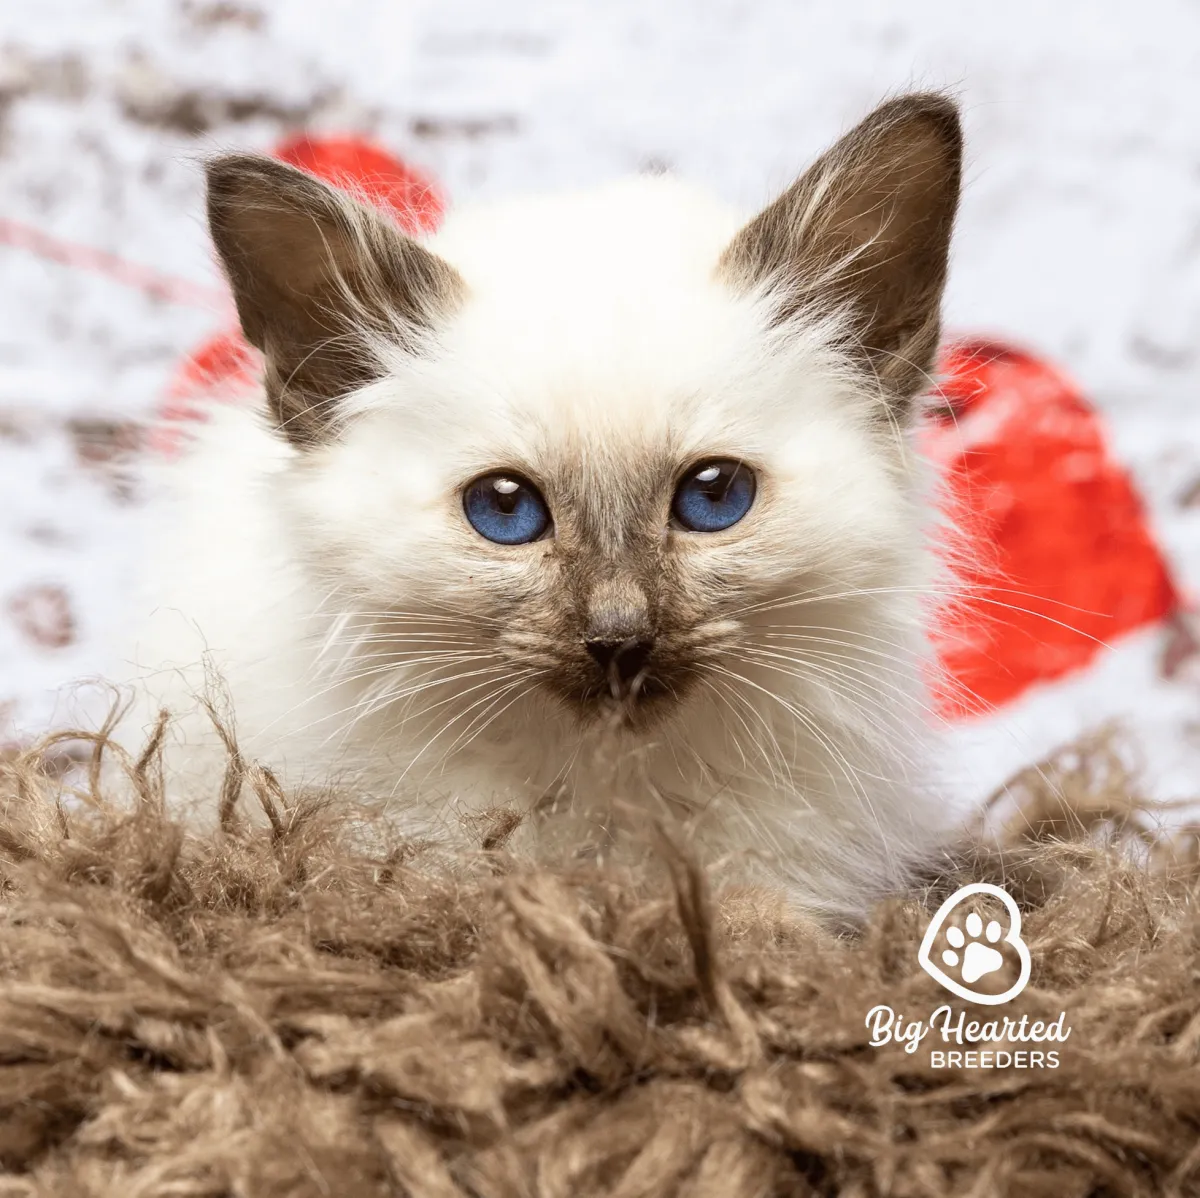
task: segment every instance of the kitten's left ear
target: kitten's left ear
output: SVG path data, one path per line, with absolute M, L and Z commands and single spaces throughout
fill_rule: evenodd
M 277 425 L 296 446 L 309 446 L 328 438 L 335 427 L 338 400 L 382 373 L 376 350 L 380 343 L 419 348 L 423 336 L 460 301 L 466 289 L 454 268 L 404 235 L 381 214 L 299 170 L 270 159 L 252 155 L 232 155 L 211 161 L 207 169 L 209 223 L 213 238 L 232 287 L 242 328 L 248 340 L 264 353 L 266 393 Z
M 824 315 L 847 308 L 853 316 L 856 345 L 901 414 L 908 413 L 912 397 L 926 387 L 940 333 L 940 311 L 951 234 L 960 191 L 962 139 L 957 107 L 940 94 L 912 94 L 883 105 L 847 134 L 792 186 L 739 233 L 721 258 L 719 274 L 735 285 L 765 289 L 776 302 L 780 322 L 802 314 Z

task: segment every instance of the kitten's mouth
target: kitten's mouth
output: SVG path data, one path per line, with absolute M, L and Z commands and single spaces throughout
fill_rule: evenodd
M 687 647 L 664 641 L 648 632 L 639 630 L 627 635 L 585 636 L 560 647 L 549 669 L 542 671 L 541 684 L 583 724 L 642 729 L 654 725 L 680 705 L 696 675 L 696 663 Z

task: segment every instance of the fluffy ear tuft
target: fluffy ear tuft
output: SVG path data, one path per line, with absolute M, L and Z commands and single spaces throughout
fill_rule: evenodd
M 214 160 L 207 168 L 208 214 L 211 233 L 234 294 L 243 331 L 249 341 L 263 352 L 266 362 L 265 382 L 273 416 L 291 442 L 303 446 L 320 442 L 331 435 L 338 399 L 378 376 L 380 370 L 374 348 L 381 338 L 414 349 L 435 320 L 453 309 L 466 289 L 452 267 L 402 234 L 381 215 L 306 174 L 274 160 L 252 155 L 233 155 Z
M 957 107 L 940 94 L 912 94 L 882 105 L 817 161 L 798 181 L 740 232 L 720 259 L 719 274 L 735 286 L 766 289 L 777 301 L 780 321 L 805 313 L 821 315 L 847 310 L 853 315 L 856 346 L 885 389 L 898 415 L 908 415 L 913 396 L 926 388 L 940 333 L 940 309 L 961 177 L 962 139 Z

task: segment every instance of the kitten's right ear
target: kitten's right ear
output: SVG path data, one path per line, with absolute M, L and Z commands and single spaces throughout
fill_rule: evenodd
M 856 349 L 902 417 L 909 410 L 911 397 L 926 386 L 940 334 L 940 307 L 961 177 L 962 140 L 957 107 L 945 95 L 911 94 L 882 105 L 844 137 L 783 194 L 740 232 L 721 257 L 720 275 L 734 286 L 765 289 L 775 301 L 780 322 L 799 314 L 849 313 Z
M 243 333 L 265 355 L 265 383 L 272 413 L 282 431 L 295 445 L 313 445 L 331 436 L 338 400 L 382 374 L 375 348 L 381 340 L 413 350 L 436 321 L 452 311 L 466 292 L 460 276 L 450 265 L 409 239 L 380 214 L 305 173 L 271 159 L 252 155 L 232 155 L 211 161 L 207 169 L 207 208 L 212 236 L 233 291 Z

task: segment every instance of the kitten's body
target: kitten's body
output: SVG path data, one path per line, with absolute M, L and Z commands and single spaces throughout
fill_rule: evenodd
M 270 304 L 246 293 L 237 255 L 224 245 L 248 334 L 268 352 L 268 393 L 258 410 L 216 409 L 182 462 L 168 466 L 175 497 L 158 547 L 135 656 L 144 680 L 134 728 L 161 702 L 180 712 L 169 757 L 178 784 L 208 799 L 225 758 L 207 716 L 191 698 L 213 670 L 231 694 L 243 751 L 276 767 L 291 784 L 337 782 L 394 807 L 420 831 L 477 841 L 477 811 L 507 805 L 527 814 L 517 841 L 540 852 L 590 851 L 644 835 L 634 812 L 681 816 L 707 860 L 724 859 L 734 875 L 779 879 L 806 907 L 847 914 L 899 881 L 945 823 L 921 775 L 920 597 L 930 582 L 916 467 L 896 424 L 903 408 L 849 351 L 848 308 L 811 306 L 781 322 L 778 280 L 749 279 L 762 239 L 734 254 L 739 223 L 729 211 L 667 179 L 646 178 L 592 193 L 455 216 L 429 246 L 439 265 L 416 261 L 419 284 L 443 291 L 426 305 L 408 295 L 403 319 L 364 339 L 376 363 L 369 377 L 327 388 L 301 353 L 303 336 L 272 332 Z M 460 496 L 471 479 L 501 468 L 535 481 L 554 516 L 550 537 L 528 545 L 493 545 L 466 522 Z M 705 535 L 671 526 L 671 489 L 688 464 L 716 457 L 750 463 L 758 482 L 754 507 L 733 528 Z M 590 682 L 589 628 L 613 620 L 653 642 L 651 661 L 621 693 Z M 293 378 L 311 388 L 300 403 L 287 388 Z M 270 303 L 294 305 L 292 284 Z

